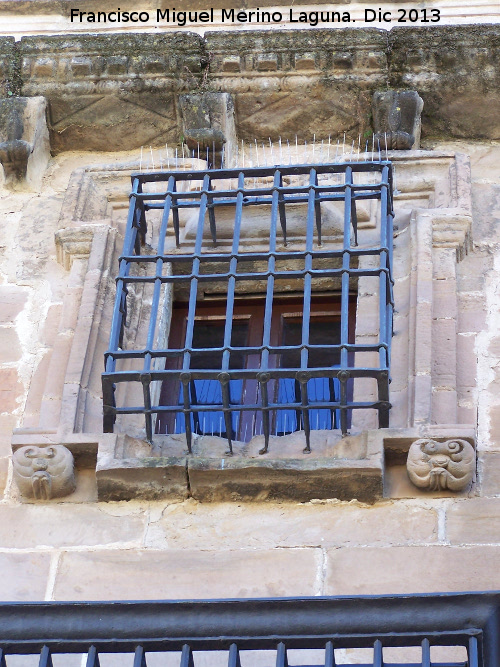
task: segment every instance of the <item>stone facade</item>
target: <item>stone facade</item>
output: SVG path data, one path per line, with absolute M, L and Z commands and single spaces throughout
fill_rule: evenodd
M 498 233 L 500 168 L 498 114 L 498 26 L 476 26 L 468 31 L 457 27 L 398 29 L 386 33 L 373 29 L 271 33 L 148 34 L 28 36 L 17 42 L 6 37 L 0 41 L 0 65 L 5 97 L 45 97 L 52 158 L 37 182 L 3 183 L 0 195 L 0 432 L 0 598 L 6 600 L 58 600 L 186 598 L 407 593 L 500 588 L 500 430 L 498 385 L 500 238 Z M 390 151 L 396 170 L 396 221 L 394 274 L 396 298 L 391 428 L 379 430 L 370 420 L 357 422 L 349 440 L 334 433 L 311 455 L 297 454 L 290 440 L 283 455 L 285 473 L 272 489 L 265 469 L 280 468 L 255 452 L 243 461 L 236 456 L 221 468 L 221 456 L 186 457 L 184 442 L 153 450 L 133 424 L 112 434 L 103 434 L 100 375 L 108 339 L 117 259 L 121 250 L 131 172 L 172 160 L 183 129 L 180 96 L 224 92 L 233 97 L 236 141 L 292 139 L 357 137 L 370 130 L 372 93 L 385 88 L 416 90 L 423 100 L 421 151 Z M 478 460 L 464 489 L 414 487 L 406 472 L 407 451 L 422 437 L 442 445 L 458 439 Z M 74 458 L 76 490 L 61 498 L 31 498 L 16 481 L 11 452 L 64 445 Z M 368 280 L 358 288 L 357 336 L 374 335 L 373 287 Z M 368 209 L 360 222 L 368 235 L 376 222 Z M 325 485 L 309 477 L 321 466 Z

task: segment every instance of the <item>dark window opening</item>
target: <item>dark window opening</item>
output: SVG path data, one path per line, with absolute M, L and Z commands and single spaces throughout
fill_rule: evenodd
M 261 401 L 259 382 L 249 378 L 232 378 L 228 383 L 230 407 L 241 406 L 242 410 L 231 412 L 231 429 L 229 433 L 223 411 L 205 411 L 202 406 L 223 406 L 221 383 L 216 379 L 190 379 L 189 392 L 191 405 L 197 409 L 190 416 L 192 432 L 201 435 L 209 435 L 247 442 L 255 435 L 263 434 L 264 425 L 261 411 L 252 407 Z M 308 368 L 327 371 L 340 368 L 340 297 L 312 297 L 310 306 Z M 271 344 L 273 348 L 268 361 L 269 369 L 297 371 L 301 368 L 301 350 L 303 330 L 303 299 L 289 298 L 274 301 L 271 322 Z M 261 298 L 251 299 L 251 305 L 243 305 L 239 299 L 234 302 L 229 370 L 259 369 L 261 361 L 260 349 L 263 340 L 265 301 Z M 194 323 L 190 369 L 201 371 L 222 370 L 226 309 L 225 304 L 217 301 L 197 304 Z M 269 412 L 270 435 L 282 436 L 304 429 L 304 419 L 301 409 L 301 385 L 295 377 L 281 377 L 269 381 L 267 391 L 270 403 L 279 406 Z M 340 428 L 339 409 L 320 407 L 325 404 L 339 403 L 340 397 L 340 383 L 337 377 L 323 375 L 307 380 L 307 387 L 310 407 L 309 420 L 311 430 L 319 430 Z M 168 348 L 179 351 L 179 359 L 170 361 L 170 368 L 179 367 L 188 327 L 188 304 L 174 304 Z M 186 432 L 185 414 L 181 411 L 174 413 L 159 413 L 156 432 L 161 434 Z M 160 405 L 183 405 L 183 391 L 181 383 L 167 380 L 163 383 L 160 401 Z M 350 301 L 349 342 L 353 343 L 354 325 L 354 300 Z M 349 411 L 347 424 L 350 428 L 351 415 Z

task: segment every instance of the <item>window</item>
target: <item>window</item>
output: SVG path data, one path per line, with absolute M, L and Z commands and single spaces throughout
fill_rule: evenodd
M 261 384 L 244 374 L 245 370 L 255 371 L 261 367 L 265 308 L 265 301 L 261 298 L 235 300 L 231 330 L 229 357 L 229 369 L 232 376 L 228 383 L 228 404 L 231 410 L 228 414 L 217 408 L 224 405 L 221 385 L 217 378 L 204 377 L 205 373 L 220 373 L 223 367 L 224 339 L 226 324 L 226 305 L 218 300 L 197 303 L 194 323 L 190 364 L 192 378 L 189 383 L 189 397 L 192 408 L 199 408 L 190 414 L 191 430 L 200 435 L 217 435 L 232 440 L 247 442 L 255 435 L 265 433 L 266 420 L 260 406 L 262 402 Z M 314 370 L 315 375 L 307 380 L 307 392 L 311 409 L 305 412 L 301 404 L 301 386 L 295 375 L 301 367 L 301 350 L 304 324 L 302 299 L 295 297 L 278 299 L 273 304 L 271 320 L 271 345 L 268 363 L 272 378 L 266 386 L 270 409 L 267 418 L 269 433 L 273 435 L 284 435 L 307 428 L 306 419 L 311 430 L 340 428 L 340 410 L 335 409 L 340 399 L 340 383 L 336 376 L 340 363 L 340 304 L 338 296 L 324 296 L 311 298 L 307 353 L 307 367 Z M 174 307 L 168 349 L 178 351 L 178 358 L 171 361 L 170 368 L 180 368 L 188 330 L 188 304 L 176 304 Z M 160 413 L 157 425 L 157 433 L 184 433 L 186 429 L 184 412 Z M 162 406 L 183 405 L 183 388 L 180 382 L 164 382 L 160 402 Z M 350 343 L 354 329 L 351 315 L 350 328 Z
M 270 435 L 284 435 L 299 429 L 305 431 L 306 449 L 310 446 L 311 428 L 339 428 L 346 434 L 353 410 L 377 410 L 381 428 L 389 425 L 389 369 L 393 306 L 391 269 L 392 249 L 392 184 L 390 163 L 383 162 L 141 174 L 132 174 L 131 203 L 119 273 L 110 341 L 103 374 L 104 430 L 112 431 L 117 415 L 143 413 L 148 440 L 156 433 L 185 431 L 189 450 L 193 433 L 225 436 L 231 449 L 233 439 L 249 440 L 254 433 L 263 433 L 267 452 Z M 361 276 L 375 278 L 378 286 L 378 340 L 358 341 L 354 327 L 356 287 Z M 358 206 L 368 199 L 377 205 L 369 233 L 358 229 Z M 363 391 L 357 391 L 358 378 L 368 378 L 377 384 L 377 399 L 363 400 Z M 130 305 L 140 301 L 142 315 L 135 336 L 130 336 Z M 131 405 L 122 386 L 132 384 L 139 388 Z

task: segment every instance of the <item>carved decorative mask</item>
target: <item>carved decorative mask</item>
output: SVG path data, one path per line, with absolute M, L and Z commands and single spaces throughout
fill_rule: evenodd
M 71 452 L 61 444 L 47 447 L 25 446 L 15 451 L 13 455 L 13 465 L 14 477 L 20 491 L 23 496 L 40 500 L 47 500 L 53 498 L 67 496 L 75 490 L 76 486 L 74 474 L 74 461 Z
M 408 476 L 415 486 L 433 491 L 449 490 L 454 491 L 460 491 L 467 488 L 473 479 L 475 467 L 475 451 L 471 444 L 465 440 L 457 439 L 440 442 L 430 439 L 421 439 L 414 442 L 409 449 L 407 463 Z

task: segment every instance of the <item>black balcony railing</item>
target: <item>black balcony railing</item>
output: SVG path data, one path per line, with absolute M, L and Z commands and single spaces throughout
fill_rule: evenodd
M 256 662 L 283 667 L 294 664 L 292 649 L 312 650 L 308 666 L 326 667 L 347 664 L 342 649 L 371 649 L 364 667 L 410 667 L 498 667 L 500 663 L 500 641 L 499 628 L 500 592 L 476 593 L 329 598 L 221 600 L 209 601 L 48 603 L 21 603 L 0 604 L 0 658 L 2 666 L 20 665 L 19 658 L 10 659 L 17 654 L 39 654 L 39 667 L 50 667 L 59 654 L 86 654 L 86 667 L 104 666 L 108 653 L 132 654 L 119 658 L 123 667 L 147 667 L 147 663 L 194 667 L 200 659 L 205 666 L 251 667 L 256 661 L 255 651 L 272 651 Z M 389 647 L 420 647 L 420 658 L 409 662 L 387 662 L 384 655 Z M 441 647 L 439 662 L 430 660 L 434 645 Z M 197 652 L 219 652 L 212 658 Z M 463 657 L 456 660 L 457 647 L 461 647 Z M 221 651 L 227 655 L 221 660 Z
M 377 410 L 380 427 L 389 426 L 389 380 L 393 308 L 391 268 L 393 227 L 391 164 L 383 161 L 224 170 L 133 173 L 130 209 L 117 279 L 117 290 L 109 344 L 103 377 L 104 431 L 111 432 L 117 415 L 143 413 L 148 441 L 156 433 L 178 433 L 180 420 L 191 452 L 192 433 L 224 435 L 232 452 L 232 440 L 244 441 L 262 433 L 267 451 L 270 436 L 303 429 L 308 451 L 311 429 L 339 427 L 346 434 L 353 410 Z M 370 340 L 356 339 L 349 308 L 361 277 L 371 276 L 378 284 L 378 330 Z M 225 303 L 224 323 L 217 340 L 193 341 L 202 304 L 206 304 L 207 292 Z M 251 339 L 235 335 L 235 303 L 250 298 L 261 298 L 263 315 L 259 335 Z M 291 342 L 275 330 L 273 309 L 279 298 L 294 296 L 300 301 L 300 332 Z M 331 327 L 330 336 L 317 337 L 310 303 L 319 296 L 339 304 L 337 325 Z M 174 343 L 168 340 L 173 301 L 184 301 L 187 313 L 184 334 Z M 128 337 L 131 293 L 142 305 L 142 336 Z M 366 234 L 358 225 L 359 205 L 371 201 L 377 228 Z M 372 378 L 376 388 L 367 400 L 356 398 L 356 378 Z M 135 383 L 139 390 L 129 395 L 129 402 L 115 393 L 118 383 Z

